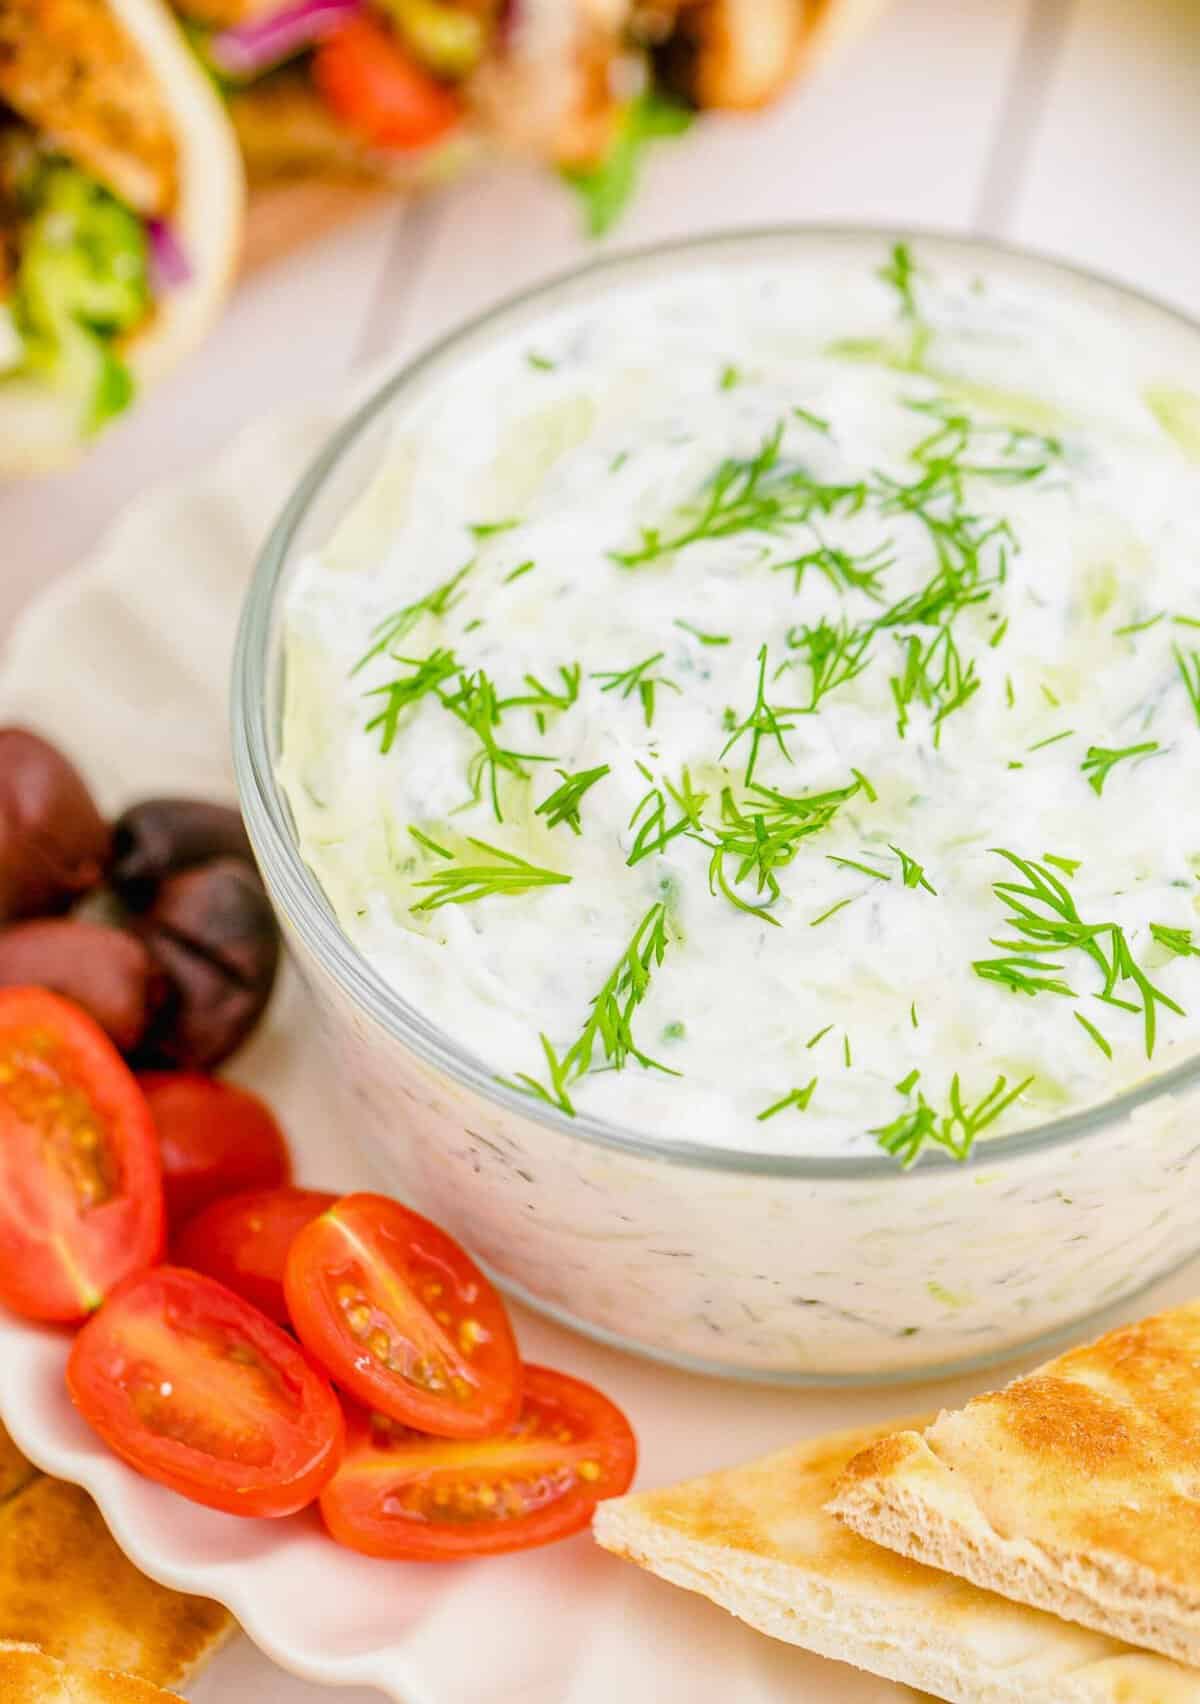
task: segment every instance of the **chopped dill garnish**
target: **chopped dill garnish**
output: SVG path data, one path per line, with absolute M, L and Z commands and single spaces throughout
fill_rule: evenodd
M 610 766 L 606 764 L 589 769 L 571 773 L 560 768 L 555 771 L 562 779 L 562 784 L 552 792 L 536 807 L 535 815 L 544 815 L 549 829 L 565 823 L 576 836 L 581 832 L 580 805 L 584 796 L 592 786 L 610 773 Z
M 689 634 L 704 646 L 725 646 L 732 642 L 730 635 L 707 633 L 681 619 L 675 619 L 673 625 Z
M 572 707 L 578 699 L 582 676 L 581 664 L 558 665 L 561 688 L 549 687 L 531 673 L 525 673 L 524 682 L 529 691 L 499 700 L 498 708 L 501 713 L 511 708 L 531 708 L 539 733 L 545 732 L 546 716 L 552 711 L 564 711 Z
M 913 1067 L 905 1077 L 895 1084 L 896 1091 L 900 1094 L 906 1096 L 912 1091 L 919 1079 L 921 1074 L 919 1069 Z
M 815 626 L 805 625 L 789 630 L 787 640 L 790 647 L 801 652 L 810 672 L 809 703 L 795 708 L 797 713 L 811 714 L 818 712 L 822 700 L 831 692 L 861 675 L 868 665 L 873 630 L 869 625 L 859 626 L 853 624 L 843 615 L 835 625 L 822 616 Z M 776 672 L 776 678 L 785 670 L 796 666 L 798 659 L 792 658 L 784 662 Z
M 824 436 L 830 436 L 833 431 L 829 420 L 800 405 L 794 405 L 791 411 L 793 416 Z
M 598 1048 L 607 1067 L 621 1071 L 631 1057 L 644 1068 L 655 1069 L 674 1076 L 680 1074 L 643 1053 L 635 1043 L 632 1031 L 632 1018 L 649 991 L 652 969 L 661 965 L 668 945 L 665 904 L 657 901 L 643 917 L 617 963 L 591 1004 L 592 1010 L 575 1042 L 561 1058 L 545 1034 L 540 1037 L 549 1077 L 548 1085 L 522 1071 L 512 1080 L 499 1079 L 573 1116 L 575 1112 L 568 1090 L 590 1071 Z
M 1061 701 L 1045 683 L 1041 683 L 1039 688 L 1047 704 L 1054 708 L 1061 708 Z
M 710 892 L 721 892 L 734 906 L 778 926 L 767 908 L 779 898 L 781 890 L 776 872 L 792 863 L 805 840 L 829 827 L 844 804 L 861 792 L 874 797 L 866 778 L 855 772 L 855 781 L 845 787 L 818 794 L 791 796 L 754 784 L 740 805 L 729 787 L 721 791 L 720 824 L 698 837 L 711 851 L 709 874 Z M 734 890 L 752 879 L 760 901 L 756 904 Z M 727 860 L 734 864 L 732 879 L 726 867 Z
M 534 370 L 548 372 L 557 370 L 557 362 L 536 351 L 529 351 L 526 355 L 527 364 Z
M 1010 619 L 1006 616 L 994 630 L 988 641 L 989 648 L 997 648 L 1002 642 L 1007 633 Z
M 590 678 L 602 681 L 601 692 L 619 691 L 622 700 L 627 699 L 636 691 L 641 703 L 646 727 L 653 725 L 656 702 L 656 691 L 661 686 L 679 694 L 681 687 L 667 676 L 648 674 L 654 665 L 662 660 L 664 654 L 661 650 L 623 671 L 593 671 Z
M 381 754 L 389 753 L 396 739 L 400 715 L 403 711 L 431 694 L 437 694 L 446 681 L 458 672 L 459 666 L 454 651 L 439 647 L 423 659 L 402 657 L 395 660 L 408 665 L 414 672 L 370 690 L 366 696 L 384 698 L 384 708 L 366 723 L 366 733 L 379 732 Z
M 1165 619 L 1166 611 L 1161 611 L 1146 619 L 1113 629 L 1114 636 L 1130 635 L 1149 630 Z
M 439 869 L 432 875 L 415 883 L 416 888 L 432 890 L 429 895 L 411 908 L 415 912 L 431 911 L 449 904 L 466 904 L 503 894 L 514 895 L 546 886 L 569 884 L 571 876 L 540 868 L 513 854 L 473 837 L 468 837 L 468 844 L 488 854 L 496 862 L 458 865 L 451 869 Z
M 769 563 L 772 571 L 793 573 L 793 592 L 800 594 L 806 573 L 810 570 L 822 574 L 832 589 L 839 592 L 859 591 L 876 603 L 882 600 L 881 579 L 886 570 L 895 564 L 889 539 L 864 553 L 856 555 L 848 551 L 822 543 L 794 557 Z
M 904 1169 L 911 1167 L 928 1145 L 939 1147 L 961 1162 L 966 1160 L 981 1132 L 996 1121 L 1035 1080 L 1031 1075 L 1009 1091 L 1005 1076 L 998 1076 L 991 1089 L 971 1108 L 963 1103 L 960 1076 L 956 1072 L 950 1086 L 949 1111 L 940 1115 L 918 1090 L 915 1104 L 899 1115 L 889 1124 L 869 1130 L 883 1150 L 899 1160 Z M 917 1073 L 911 1073 L 895 1087 L 903 1094 L 910 1094 L 917 1081 Z
M 1198 724 L 1200 724 L 1200 652 L 1193 650 L 1186 653 L 1176 644 L 1172 648 L 1177 667 L 1186 689 Z
M 1193 944 L 1191 930 L 1152 922 L 1149 926 L 1153 939 L 1176 956 L 1200 956 L 1200 949 Z
M 504 820 L 499 795 L 499 778 L 502 773 L 521 779 L 530 778 L 526 763 L 555 761 L 550 755 L 521 752 L 503 747 L 496 738 L 495 730 L 500 721 L 503 707 L 497 696 L 494 684 L 484 670 L 480 669 L 472 673 L 460 673 L 457 688 L 451 695 L 439 691 L 440 702 L 478 739 L 480 748 L 468 762 L 467 777 L 473 803 L 480 802 L 486 789 L 497 822 Z
M 843 1057 L 844 1067 L 848 1069 L 852 1067 L 852 1056 L 850 1039 L 847 1033 L 843 1033 Z
M 909 888 L 922 888 L 936 897 L 937 891 L 927 879 L 924 868 L 920 863 L 896 845 L 889 843 L 889 849 L 900 859 L 903 884 Z
M 831 854 L 826 854 L 827 859 L 839 866 L 853 869 L 874 879 L 885 882 L 890 882 L 891 876 L 887 873 L 855 860 Z
M 1179 625 L 1194 628 L 1200 628 L 1200 618 L 1179 614 L 1174 614 L 1171 618 L 1173 625 Z
M 354 676 L 378 656 L 389 651 L 397 644 L 427 615 L 442 617 L 461 599 L 456 594 L 461 584 L 474 566 L 474 561 L 467 563 L 452 576 L 423 597 L 412 602 L 375 625 L 371 631 L 371 645 L 352 667 L 350 674 Z
M 1110 1044 L 1097 1027 L 1088 1020 L 1082 1012 L 1076 1010 L 1072 1015 L 1107 1059 L 1112 1060 L 1112 1048 Z
M 805 1044 L 806 1049 L 811 1049 L 816 1046 L 822 1038 L 831 1031 L 834 1025 L 830 1023 L 810 1037 Z
M 502 583 L 509 584 L 513 582 L 534 570 L 536 564 L 533 559 L 528 559 L 517 566 L 504 576 Z
M 1082 860 L 1064 857 L 1046 852 L 1043 856 L 1043 862 L 1058 869 L 1070 877 L 1074 876 L 1082 866 Z
M 738 386 L 742 381 L 743 376 L 740 369 L 736 365 L 728 364 L 722 370 L 719 380 L 719 388 L 725 392 Z
M 662 853 L 670 842 L 685 833 L 700 837 L 703 828 L 701 814 L 708 795 L 694 791 L 689 771 L 685 765 L 678 787 L 665 778 L 662 787 L 652 786 L 639 802 L 631 816 L 629 826 L 638 830 L 626 864 L 632 867 L 649 855 Z M 673 823 L 667 823 L 667 804 L 663 788 L 680 813 Z
M 894 243 L 887 262 L 877 270 L 877 276 L 894 290 L 898 298 L 900 316 L 911 321 L 920 318 L 915 292 L 915 281 L 917 269 L 908 244 L 901 242 Z
M 809 1083 L 801 1087 L 793 1089 L 777 1101 L 756 1115 L 757 1122 L 764 1122 L 787 1108 L 795 1107 L 800 1113 L 807 1110 L 819 1080 L 815 1076 Z
M 1002 880 L 992 883 L 995 894 L 1010 909 L 1005 921 L 1020 937 L 1015 940 L 993 938 L 992 944 L 1029 960 L 1036 955 L 1056 955 L 1079 950 L 1090 959 L 1103 978 L 1103 988 L 1095 997 L 1106 1003 L 1142 1015 L 1146 1056 L 1152 1058 L 1156 1037 L 1158 1005 L 1184 1016 L 1183 1008 L 1152 982 L 1133 956 L 1123 927 L 1114 921 L 1086 922 L 1080 915 L 1074 899 L 1064 882 L 1044 863 L 1022 857 L 1006 849 L 993 848 L 996 855 L 1005 859 L 1024 880 Z M 1045 988 L 1025 987 L 1022 992 L 1066 992 L 1063 986 L 1054 986 L 1060 967 L 1037 958 L 1038 971 L 1045 979 Z M 1141 1003 L 1119 998 L 1115 993 L 1118 983 L 1132 982 Z M 1029 971 L 1031 982 L 1039 973 Z M 987 976 L 976 964 L 977 973 Z
M 1075 733 L 1075 729 L 1066 729 L 1040 740 L 1027 748 L 1028 752 L 1032 752 L 1044 749 L 1065 739 L 1072 737 Z
M 781 719 L 793 713 L 791 709 L 777 710 L 768 703 L 766 696 L 766 678 L 768 647 L 764 642 L 757 653 L 758 667 L 757 684 L 754 703 L 746 717 L 734 727 L 720 754 L 721 760 L 745 734 L 750 734 L 750 751 L 744 775 L 744 784 L 748 787 L 752 786 L 761 743 L 764 738 L 774 739 L 785 761 L 792 761 L 783 737 L 784 733 L 792 731 L 795 723 Z
M 910 1007 L 910 1015 L 911 1027 L 916 1030 L 919 1026 L 916 1003 L 914 1000 Z
M 1081 769 L 1088 779 L 1088 784 L 1098 796 L 1102 794 L 1104 785 L 1114 767 L 1122 761 L 1160 751 L 1159 741 L 1150 741 L 1124 748 L 1107 748 L 1096 746 L 1088 747 Z
M 973 961 L 972 968 L 981 978 L 1007 986 L 1012 992 L 1033 995 L 1044 992 L 1075 998 L 1075 990 L 1061 980 L 1062 965 L 1020 953 L 1001 958 Z
M 408 829 L 409 835 L 420 845 L 425 849 L 447 860 L 453 859 L 454 854 L 414 826 L 410 825 Z
M 1005 680 L 1005 688 L 1006 704 L 1009 709 L 1013 708 L 1015 703 L 1015 694 L 1011 677 L 1006 675 Z
M 519 527 L 522 523 L 519 518 L 510 518 L 491 522 L 472 523 L 468 529 L 477 540 L 484 540 L 504 533 Z
M 820 925 L 844 908 L 850 905 L 863 896 L 861 894 L 847 897 L 837 902 L 817 917 L 810 920 L 810 927 L 815 927 Z

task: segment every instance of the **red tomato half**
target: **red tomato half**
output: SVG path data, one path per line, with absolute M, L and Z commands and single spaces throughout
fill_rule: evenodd
M 544 1368 L 526 1367 L 521 1415 L 500 1436 L 476 1441 L 432 1439 L 377 1415 L 350 1414 L 344 1463 L 320 1499 L 321 1512 L 332 1537 L 345 1546 L 382 1559 L 447 1560 L 527 1549 L 569 1536 L 587 1526 L 599 1500 L 625 1492 L 636 1466 L 636 1440 L 623 1413 L 588 1384 Z
M 345 1198 L 298 1234 L 285 1269 L 285 1294 L 296 1333 L 339 1385 L 364 1405 L 426 1432 L 449 1437 L 482 1437 L 506 1427 L 518 1412 L 520 1373 L 515 1340 L 500 1296 L 464 1250 L 436 1226 L 387 1197 L 361 1194 Z
M 239 1515 L 282 1517 L 307 1505 L 331 1479 L 342 1454 L 344 1428 L 340 1405 L 328 1383 L 293 1339 L 224 1286 L 202 1275 L 165 1265 L 125 1283 L 78 1333 L 69 1358 L 66 1380 L 77 1409 L 114 1452 L 139 1472 L 204 1505 Z
M 249 1191 L 213 1202 L 186 1225 L 171 1250 L 176 1263 L 217 1279 L 282 1326 L 291 1325 L 282 1283 L 287 1255 L 297 1234 L 311 1221 L 334 1205 L 338 1198 L 332 1194 L 295 1188 Z
M 344 125 L 375 147 L 386 149 L 417 149 L 434 142 L 456 126 L 462 113 L 455 93 L 429 75 L 407 52 L 391 31 L 366 15 L 359 15 L 317 45 L 311 69 L 318 91 Z
M 68 1321 L 84 1318 L 118 1282 L 160 1259 L 164 1232 L 161 1173 L 152 1120 L 138 1084 L 104 1033 L 79 1007 L 43 989 L 0 989 L 0 1302 L 34 1319 Z
M 215 1199 L 252 1188 L 272 1188 L 290 1183 L 291 1164 L 285 1138 L 268 1107 L 254 1095 L 235 1084 L 196 1073 L 147 1072 L 138 1077 L 157 1127 L 168 1218 L 173 1229 L 180 1226 Z

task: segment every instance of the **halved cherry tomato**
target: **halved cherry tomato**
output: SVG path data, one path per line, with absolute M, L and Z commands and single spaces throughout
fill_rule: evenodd
M 475 1438 L 503 1429 L 517 1415 L 520 1397 L 520 1371 L 516 1346 L 504 1306 L 494 1288 L 462 1248 L 437 1226 L 386 1197 L 361 1194 L 347 1197 L 300 1232 L 292 1246 L 285 1269 L 285 1293 L 292 1321 L 301 1339 L 339 1385 L 366 1407 L 438 1436 Z
M 67 1381 L 76 1408 L 116 1454 L 136 1470 L 199 1503 L 231 1513 L 258 1516 L 283 1516 L 306 1506 L 330 1480 L 342 1455 L 344 1428 L 340 1405 L 329 1384 L 293 1339 L 239 1297 L 207 1276 L 164 1265 L 119 1287 L 76 1337 L 68 1360 Z
M 105 1034 L 79 1007 L 41 988 L 0 989 L 0 1300 L 22 1315 L 41 1320 L 70 1321 L 85 1317 L 120 1280 L 149 1266 L 161 1255 L 164 1231 L 161 1173 L 152 1119 L 136 1081 Z
M 317 46 L 311 69 L 317 89 L 344 125 L 373 146 L 386 149 L 417 149 L 436 141 L 456 126 L 461 116 L 460 102 L 452 90 L 429 75 L 406 51 L 389 29 L 364 14 L 353 18 Z
M 349 1414 L 346 1453 L 338 1473 L 320 1497 L 321 1514 L 338 1543 L 372 1556 L 392 1559 L 447 1560 L 527 1549 L 569 1536 L 587 1526 L 599 1500 L 625 1492 L 636 1467 L 636 1439 L 623 1413 L 588 1384 L 545 1368 L 526 1367 L 522 1411 L 501 1436 L 475 1441 L 431 1439 L 385 1418 L 356 1411 Z
M 173 1259 L 179 1264 L 217 1279 L 280 1325 L 291 1325 L 283 1288 L 283 1276 L 288 1252 L 297 1234 L 316 1217 L 333 1206 L 338 1198 L 330 1193 L 293 1188 L 248 1191 L 212 1202 L 186 1225 L 172 1248 Z
M 275 1188 L 291 1182 L 291 1163 L 284 1135 L 268 1107 L 256 1096 L 235 1084 L 196 1073 L 147 1072 L 138 1077 L 157 1129 L 168 1218 L 173 1229 L 180 1226 L 215 1199 L 252 1188 Z

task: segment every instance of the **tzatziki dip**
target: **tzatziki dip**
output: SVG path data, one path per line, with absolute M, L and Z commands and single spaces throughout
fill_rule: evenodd
M 1100 307 L 1040 281 L 926 261 L 919 246 L 881 244 L 871 265 L 814 247 L 801 267 L 770 257 L 732 271 L 706 261 L 628 280 L 477 346 L 408 401 L 377 475 L 331 539 L 301 562 L 288 593 L 281 775 L 304 853 L 352 942 L 419 1016 L 531 1100 L 635 1133 L 766 1154 L 889 1154 L 899 1168 L 1097 1105 L 1195 1054 L 1200 1022 L 1200 400 Z

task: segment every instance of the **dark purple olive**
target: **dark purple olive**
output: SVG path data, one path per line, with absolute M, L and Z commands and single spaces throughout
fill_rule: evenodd
M 173 874 L 217 858 L 236 857 L 250 861 L 253 855 L 239 811 L 227 806 L 194 799 L 158 798 L 135 804 L 120 815 L 113 827 L 113 858 L 110 882 L 129 909 L 141 912 L 149 907 L 160 884 Z
M 0 987 L 34 985 L 47 988 L 77 1003 L 102 1027 L 119 1050 L 128 1054 L 138 1046 L 153 1016 L 160 1010 L 167 995 L 167 982 L 144 943 L 126 930 L 80 919 L 38 919 L 17 924 L 0 932 Z
M 109 856 L 109 832 L 80 774 L 61 752 L 36 734 L 19 727 L 0 728 L 0 923 L 62 911 L 102 879 Z
M 279 930 L 265 892 L 252 866 L 240 858 L 221 858 L 172 876 L 159 886 L 152 906 L 139 922 L 140 933 L 172 984 L 174 999 L 147 1037 L 142 1053 L 145 1062 L 182 1069 L 213 1069 L 245 1040 L 263 1013 L 272 990 L 280 953 Z

